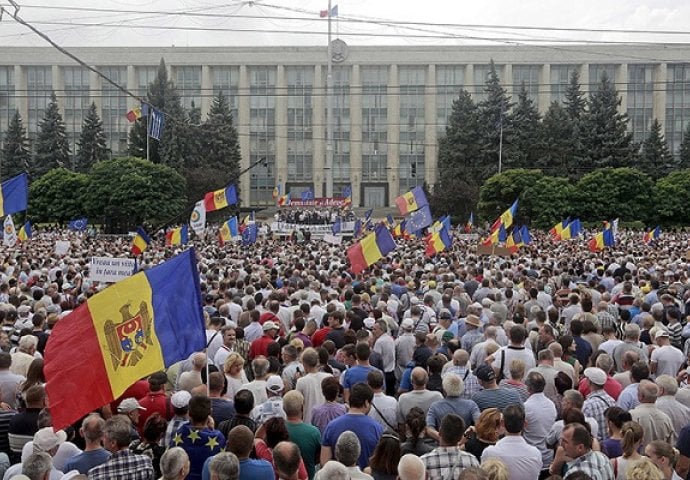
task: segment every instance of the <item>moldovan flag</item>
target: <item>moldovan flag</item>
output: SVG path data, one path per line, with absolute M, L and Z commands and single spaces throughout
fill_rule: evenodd
M 186 224 L 180 227 L 170 229 L 166 234 L 166 244 L 169 246 L 186 245 L 189 239 L 188 230 L 188 226 Z
M 219 230 L 219 240 L 221 245 L 224 245 L 224 243 L 230 241 L 233 237 L 237 237 L 239 235 L 238 222 L 237 217 L 231 217 L 230 219 L 222 224 Z
M 395 202 L 403 216 L 428 205 L 427 199 L 422 187 L 416 186 L 410 191 L 396 198 Z
M 88 413 L 118 398 L 126 389 L 140 379 L 188 357 L 194 352 L 203 350 L 205 346 L 205 331 L 198 272 L 196 266 L 194 248 L 190 249 L 166 262 L 122 280 L 90 298 L 55 325 L 46 347 L 44 369 L 53 425 L 56 430 L 65 428 Z
M 20 242 L 23 242 L 31 239 L 32 237 L 32 229 L 31 224 L 28 220 L 20 229 L 17 237 Z
M 237 192 L 234 184 L 222 189 L 212 192 L 208 192 L 204 198 L 204 203 L 206 212 L 210 212 L 227 207 L 229 205 L 233 205 L 237 203 Z
M 135 256 L 141 255 L 147 248 L 151 241 L 150 237 L 148 235 L 142 227 L 137 228 L 135 237 L 134 237 L 131 249 L 132 254 Z
M 395 249 L 396 245 L 390 232 L 384 225 L 378 224 L 373 232 L 366 236 L 359 242 L 348 248 L 347 255 L 351 265 L 351 269 L 356 275 Z
M 660 238 L 661 232 L 660 228 L 658 225 L 656 228 L 647 232 L 643 235 L 643 241 L 645 244 L 649 244 L 653 240 Z
M 441 227 L 435 232 L 428 235 L 425 239 L 425 254 L 430 257 L 434 256 L 435 254 L 439 253 L 452 246 L 452 240 L 448 230 L 445 225 L 441 224 Z
M 28 177 L 26 173 L 23 173 L 5 181 L 0 184 L 0 217 L 16 213 L 22 211 L 27 210 L 28 202 Z

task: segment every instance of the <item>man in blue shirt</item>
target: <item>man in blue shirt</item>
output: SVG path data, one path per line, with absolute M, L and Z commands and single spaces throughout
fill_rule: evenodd
M 344 400 L 348 402 L 351 390 L 356 383 L 366 383 L 368 373 L 373 370 L 377 370 L 376 368 L 370 365 L 369 360 L 371 350 L 368 344 L 364 343 L 358 343 L 356 346 L 355 353 L 357 361 L 357 364 L 344 372 L 342 382 L 344 393 Z M 385 381 L 384 383 L 384 390 L 385 388 Z
M 254 433 L 247 427 L 243 425 L 238 425 L 229 431 L 227 445 L 227 450 L 235 455 L 239 461 L 239 480 L 275 480 L 275 475 L 273 467 L 268 461 L 261 459 L 251 459 L 249 457 L 254 445 Z M 210 464 L 214 457 L 210 457 L 204 462 L 202 473 L 202 480 L 210 480 Z
M 361 450 L 358 462 L 360 469 L 364 469 L 369 464 L 369 460 L 383 432 L 382 426 L 375 420 L 368 416 L 373 398 L 373 391 L 367 384 L 359 383 L 354 385 L 351 391 L 349 400 L 350 408 L 348 413 L 329 422 L 323 434 L 320 461 L 321 466 L 334 458 L 333 453 L 340 434 L 348 430 L 354 432 L 360 440 Z
M 102 447 L 102 442 L 104 433 L 105 421 L 99 414 L 90 414 L 83 420 L 80 432 L 85 440 L 85 448 L 83 452 L 69 458 L 65 464 L 63 470 L 67 472 L 75 470 L 82 474 L 87 474 L 90 469 L 103 463 L 110 458 L 111 453 Z

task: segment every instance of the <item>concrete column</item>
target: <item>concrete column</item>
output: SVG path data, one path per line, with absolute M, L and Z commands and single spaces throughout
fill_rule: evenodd
M 276 123 L 275 154 L 276 161 L 275 168 L 275 178 L 281 178 L 285 183 L 288 179 L 287 152 L 287 94 L 287 81 L 284 65 L 278 65 L 276 73 L 275 98 L 275 125 Z
M 579 78 L 581 87 L 581 91 L 588 94 L 590 90 L 589 86 L 590 82 L 590 73 L 589 75 L 590 65 L 587 63 L 582 64 L 578 65 L 579 71 Z
M 514 93 L 513 83 L 512 64 L 504 64 L 501 75 L 501 68 L 497 64 L 497 71 L 501 83 L 504 87 L 509 97 L 512 97 Z M 517 94 L 518 92 L 514 92 Z
M 350 85 L 349 89 L 350 101 L 350 176 L 352 184 L 353 203 L 353 207 L 359 207 L 361 203 L 362 159 L 362 87 L 360 65 L 353 65 L 350 78 Z
M 399 143 L 400 135 L 400 90 L 398 74 L 398 66 L 395 64 L 391 64 L 388 73 L 388 80 L 387 95 L 388 99 L 387 110 L 387 120 L 388 124 L 387 135 L 388 148 L 387 159 L 387 179 L 389 186 L 388 190 L 389 194 L 388 205 L 394 205 L 395 198 L 399 195 L 399 157 L 400 147 Z
M 615 78 L 614 80 L 615 84 L 614 86 L 619 93 L 621 100 L 621 104 L 619 110 L 621 114 L 627 113 L 628 103 L 628 96 L 627 92 L 628 84 L 628 67 L 626 63 L 615 66 Z
M 102 108 L 101 85 L 101 77 L 91 70 L 89 73 L 89 78 L 90 100 L 95 103 L 98 115 L 102 118 Z
M 65 112 L 65 95 L 64 76 L 61 67 L 54 65 L 52 67 L 52 89 L 55 93 L 57 97 L 57 102 L 60 113 L 64 118 Z
M 436 96 L 437 92 L 436 83 L 436 70 L 434 64 L 427 66 L 427 72 L 425 86 L 425 126 L 424 145 L 425 179 L 430 186 L 433 186 L 437 178 L 437 137 L 436 114 Z
M 240 171 L 248 168 L 250 161 L 250 101 L 248 93 L 250 90 L 248 71 L 246 65 L 239 66 L 239 75 L 238 88 L 239 92 L 248 92 L 245 95 L 239 95 L 238 100 L 238 117 L 235 121 L 237 126 L 241 156 L 241 160 Z M 241 192 L 240 199 L 243 205 L 249 205 L 251 200 L 250 195 L 250 172 L 243 174 L 240 178 L 240 188 Z
M 313 107 L 312 119 L 313 141 L 313 168 L 312 177 L 314 180 L 314 190 L 316 198 L 324 196 L 324 170 L 326 146 L 326 112 L 327 98 L 325 94 L 326 90 L 326 74 L 322 65 L 316 64 L 314 72 L 314 77 L 312 101 Z
M 135 67 L 130 64 L 127 68 L 127 77 L 126 81 L 127 83 L 127 87 L 130 91 L 137 92 L 138 90 L 138 83 L 136 71 Z M 137 100 L 129 96 L 126 97 L 128 111 L 137 106 L 140 106 Z M 99 88 L 100 91 L 100 85 Z
M 207 65 L 202 65 L 201 70 L 201 115 L 202 121 L 207 118 L 209 112 L 212 104 L 214 95 L 213 86 L 213 75 L 211 67 Z
M 470 94 L 474 94 L 475 87 L 474 84 L 474 68 L 473 64 L 468 64 L 464 66 L 464 87 Z
M 537 104 L 539 110 L 542 114 L 546 112 L 551 102 L 552 95 L 552 91 L 550 69 L 550 64 L 544 64 L 541 69 L 538 93 L 538 100 Z
M 666 118 L 666 99 L 667 77 L 668 67 L 666 63 L 655 64 L 653 68 L 653 79 L 654 83 L 653 96 L 653 117 L 660 121 L 662 132 L 665 136 Z
M 21 116 L 23 121 L 24 126 L 28 131 L 28 105 L 27 78 L 26 68 L 19 65 L 14 65 L 14 71 L 15 93 L 15 105 Z

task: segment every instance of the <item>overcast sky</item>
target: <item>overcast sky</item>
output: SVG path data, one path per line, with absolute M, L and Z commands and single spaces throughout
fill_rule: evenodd
M 690 34 L 653 34 L 640 31 L 685 32 L 690 28 L 690 2 L 675 0 L 510 0 L 475 1 L 459 0 L 332 0 L 338 7 L 339 18 L 333 21 L 334 33 L 351 45 L 513 44 L 562 41 L 649 42 L 690 43 Z M 254 1 L 172 0 L 19 0 L 21 16 L 63 46 L 250 46 L 326 45 L 327 21 L 319 18 L 319 11 L 327 9 L 327 0 L 258 0 Z M 0 20 L 0 45 L 25 46 L 46 46 L 44 41 L 6 15 Z M 601 32 L 602 29 L 626 30 L 622 32 Z M 538 28 L 509 29 L 513 26 Z M 0 4 L 7 6 L 7 0 L 0 0 Z M 97 8 L 112 11 L 92 11 Z

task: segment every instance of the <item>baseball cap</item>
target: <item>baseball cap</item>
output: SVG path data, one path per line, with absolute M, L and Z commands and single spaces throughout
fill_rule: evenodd
M 63 430 L 54 431 L 52 427 L 45 427 L 40 429 L 34 434 L 33 443 L 34 449 L 44 452 L 47 452 L 66 441 L 67 435 Z
M 605 372 L 601 369 L 596 367 L 587 367 L 584 372 L 585 377 L 592 383 L 596 385 L 603 386 L 606 382 L 607 376 Z
M 278 375 L 273 375 L 268 378 L 266 385 L 266 389 L 274 393 L 279 393 L 284 389 L 284 385 L 282 380 Z
M 402 320 L 401 327 L 406 330 L 410 330 L 414 327 L 414 323 L 411 318 L 406 318 Z
M 669 333 L 665 330 L 661 329 L 662 330 L 657 331 L 655 335 L 655 339 L 657 339 L 663 337 L 670 337 Z
M 128 413 L 136 409 L 142 410 L 146 411 L 146 408 L 142 407 L 139 403 L 135 398 L 127 398 L 122 401 L 118 407 L 118 412 L 123 413 Z
M 191 398 L 191 394 L 186 390 L 182 390 L 175 393 L 171 396 L 171 404 L 176 408 L 183 408 L 188 407 L 189 402 Z
M 483 364 L 479 366 L 476 370 L 475 374 L 478 379 L 482 381 L 488 382 L 496 379 L 496 375 L 494 370 L 491 366 Z
M 263 331 L 275 330 L 279 330 L 279 328 L 274 322 L 269 320 L 270 321 L 266 321 L 263 325 Z

